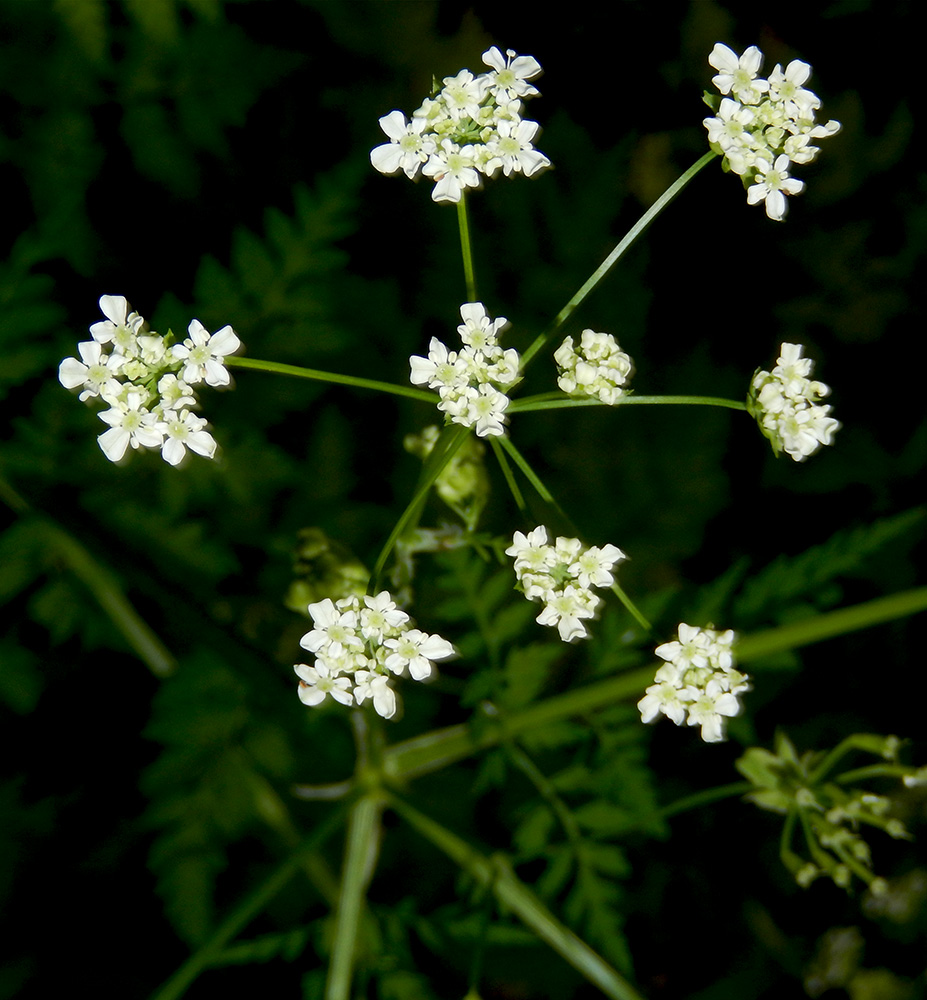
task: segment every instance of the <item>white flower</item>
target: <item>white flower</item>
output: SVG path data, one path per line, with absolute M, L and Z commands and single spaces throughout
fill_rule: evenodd
M 233 353 L 240 348 L 241 343 L 231 326 L 225 326 L 214 334 L 209 334 L 199 321 L 195 319 L 189 324 L 188 331 L 189 337 L 181 344 L 173 345 L 172 352 L 174 356 L 184 362 L 182 379 L 191 384 L 195 384 L 205 380 L 208 385 L 213 386 L 228 385 L 230 380 L 229 374 L 223 363 L 224 357 Z
M 148 411 L 143 404 L 144 397 L 138 392 L 129 392 L 123 402 L 109 396 L 111 408 L 98 414 L 99 418 L 110 425 L 110 429 L 99 435 L 98 442 L 106 457 L 113 462 L 118 462 L 123 458 L 129 445 L 136 449 L 141 447 L 156 448 L 161 447 L 164 429 L 156 414 Z
M 427 124 L 425 118 L 415 118 L 407 124 L 404 114 L 397 110 L 379 119 L 380 126 L 391 142 L 375 147 L 370 154 L 371 162 L 375 169 L 385 174 L 394 174 L 401 169 L 410 179 L 414 178 L 428 158 L 435 150 L 435 140 L 429 136 L 423 137 L 422 133 Z
M 359 705 L 368 699 L 372 699 L 375 711 L 385 719 L 391 719 L 397 712 L 397 698 L 395 692 L 389 685 L 389 677 L 369 670 L 358 670 L 355 676 L 356 684 L 354 690 L 354 697 Z
M 476 389 L 468 389 L 467 410 L 461 421 L 466 426 L 475 427 L 476 434 L 481 437 L 505 435 L 505 410 L 509 403 L 508 397 L 485 382 Z
M 581 620 L 593 617 L 601 599 L 584 588 L 577 586 L 569 586 L 565 589 L 548 594 L 544 608 L 535 621 L 546 626 L 557 626 L 562 641 L 570 642 L 587 637 L 588 633 Z
M 480 105 L 488 86 L 489 82 L 486 76 L 474 77 L 472 73 L 466 70 L 462 70 L 454 77 L 446 77 L 443 81 L 444 86 L 440 96 L 451 116 L 456 119 L 465 115 L 476 121 L 480 115 Z
M 356 634 L 357 616 L 356 611 L 342 611 L 336 608 L 332 601 L 327 598 L 320 602 L 309 605 L 308 609 L 316 627 L 300 639 L 301 646 L 311 652 L 337 656 L 349 650 L 362 651 L 364 645 L 363 640 Z
M 120 354 L 104 355 L 102 344 L 95 340 L 77 344 L 82 361 L 72 358 L 64 359 L 59 366 L 59 380 L 65 388 L 72 389 L 80 386 L 84 389 L 79 396 L 81 402 L 100 394 L 106 382 L 118 375 L 126 359 Z
M 812 91 L 803 89 L 803 85 L 811 75 L 811 65 L 800 60 L 792 60 L 784 72 L 778 63 L 769 77 L 769 94 L 770 100 L 782 103 L 788 116 L 793 119 L 810 119 L 821 104 L 820 100 Z
M 187 410 L 168 410 L 164 416 L 164 439 L 162 447 L 162 456 L 169 464 L 176 466 L 182 461 L 188 448 L 200 455 L 209 458 L 214 458 L 217 447 L 216 441 L 205 429 L 207 421 Z
M 299 678 L 298 695 L 301 701 L 308 706 L 316 706 L 322 703 L 329 694 L 335 700 L 344 705 L 352 705 L 354 697 L 350 690 L 351 683 L 348 677 L 334 676 L 323 662 L 317 659 L 315 667 L 304 664 L 295 664 L 294 669 Z
M 518 122 L 504 121 L 498 123 L 496 129 L 498 138 L 494 146 L 494 154 L 501 162 L 503 173 L 508 176 L 515 172 L 521 172 L 530 177 L 542 169 L 551 165 L 549 159 L 533 147 L 532 143 L 539 129 L 538 123 L 526 120 Z
M 427 634 L 417 629 L 410 629 L 398 637 L 385 640 L 384 646 L 391 651 L 384 662 L 387 669 L 398 675 L 407 671 L 412 678 L 420 681 L 430 677 L 434 665 L 431 661 L 444 659 L 454 654 L 454 647 L 440 636 Z
M 128 313 L 128 304 L 126 298 L 122 296 L 103 295 L 99 300 L 99 305 L 107 320 L 94 323 L 90 328 L 91 335 L 97 342 L 104 344 L 112 342 L 117 353 L 129 354 L 134 351 L 137 335 L 145 320 L 135 312 Z
M 457 328 L 459 334 L 463 343 L 477 351 L 483 351 L 496 346 L 499 334 L 510 324 L 504 316 L 491 320 L 482 302 L 464 303 L 460 308 L 460 314 L 463 321 Z
M 363 601 L 364 606 L 360 610 L 360 620 L 361 630 L 365 638 L 370 641 L 382 642 L 385 634 L 391 630 L 399 629 L 409 621 L 409 616 L 397 608 L 389 592 L 384 591 L 374 596 L 364 596 Z
M 475 165 L 473 147 L 468 145 L 461 148 L 449 139 L 444 139 L 436 152 L 431 155 L 422 169 L 423 174 L 434 179 L 436 183 L 432 191 L 432 199 L 437 202 L 459 202 L 464 189 L 478 187 L 480 183 L 480 174 Z
M 769 81 L 756 78 L 763 61 L 763 53 L 755 46 L 751 46 L 739 57 L 728 46 L 717 42 L 708 58 L 709 64 L 720 71 L 712 81 L 723 95 L 731 93 L 744 104 L 757 104 L 763 93 L 769 90 Z
M 530 56 L 518 56 L 513 49 L 507 49 L 505 60 L 499 49 L 494 46 L 482 54 L 482 62 L 491 67 L 495 72 L 488 74 L 491 88 L 497 97 L 501 94 L 511 97 L 523 98 L 538 95 L 537 89 L 526 81 L 541 75 L 542 69 L 537 60 Z
M 790 177 L 788 170 L 790 163 L 788 156 L 783 153 L 777 157 L 774 164 L 762 160 L 758 160 L 755 183 L 748 188 L 747 195 L 748 202 L 751 206 L 765 200 L 766 213 L 769 218 L 778 221 L 784 220 L 787 209 L 785 195 L 794 195 L 804 190 L 804 182 Z

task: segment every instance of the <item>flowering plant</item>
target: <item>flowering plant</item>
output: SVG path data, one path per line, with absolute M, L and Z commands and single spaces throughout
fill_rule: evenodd
M 379 172 L 432 182 L 415 187 L 379 178 L 366 161 L 366 181 L 349 172 L 295 193 L 292 217 L 272 211 L 265 232 L 233 239 L 230 268 L 207 257 L 193 284 L 196 309 L 169 294 L 150 310 L 156 334 L 122 296 L 102 295 L 101 319 L 43 390 L 62 414 L 47 466 L 71 468 L 69 513 L 57 529 L 0 479 L 0 493 L 27 527 L 0 544 L 0 596 L 22 593 L 20 604 L 56 630 L 81 621 L 80 639 L 91 653 L 114 629 L 113 655 L 97 663 L 108 693 L 127 646 L 159 678 L 147 737 L 164 747 L 152 763 L 149 745 L 142 793 L 151 804 L 139 826 L 152 843 L 150 867 L 188 957 L 154 996 L 177 997 L 216 965 L 288 959 L 299 969 L 301 993 L 338 1000 L 358 995 L 567 995 L 593 986 L 604 995 L 634 1000 L 650 993 L 666 955 L 647 946 L 649 890 L 626 876 L 635 867 L 657 881 L 675 876 L 677 861 L 660 857 L 671 816 L 711 805 L 701 812 L 713 829 L 686 858 L 692 874 L 711 878 L 763 854 L 782 864 L 755 865 L 749 893 L 774 900 L 808 888 L 809 907 L 830 905 L 833 886 L 886 900 L 896 888 L 885 845 L 915 834 L 914 806 L 924 771 L 906 762 L 917 757 L 899 738 L 847 731 L 857 719 L 823 718 L 810 740 L 815 681 L 833 665 L 841 691 L 855 681 L 834 650 L 844 635 L 924 610 L 927 596 L 901 582 L 886 598 L 840 592 L 841 577 L 917 523 L 917 513 L 883 519 L 818 542 L 808 512 L 827 492 L 819 486 L 863 433 L 845 358 L 828 326 L 815 325 L 814 342 L 759 292 L 755 267 L 749 310 L 727 304 L 730 281 L 703 297 L 654 295 L 686 317 L 654 321 L 644 306 L 652 276 L 629 252 L 668 205 L 719 166 L 742 177 L 749 201 L 780 222 L 806 168 L 809 186 L 828 176 L 810 168 L 835 123 L 817 124 L 808 67 L 785 58 L 765 80 L 756 48 L 739 55 L 719 42 L 700 69 L 705 80 L 716 70 L 714 116 L 686 135 L 700 144 L 698 158 L 643 214 L 581 286 L 578 265 L 592 269 L 616 234 L 617 197 L 604 197 L 622 151 L 569 159 L 581 126 L 550 115 L 546 132 L 551 160 L 534 148 L 540 127 L 522 118 L 542 68 L 534 57 L 494 47 L 482 54 L 488 72 L 462 70 L 438 83 L 409 119 L 378 96 L 368 119 L 372 165 Z M 786 228 L 731 203 L 690 198 L 718 230 L 716 213 L 739 211 L 744 224 L 786 239 L 820 207 L 807 201 Z M 18 579 L 33 554 L 50 573 L 66 565 L 88 593 L 70 603 Z M 736 550 L 745 508 L 779 555 L 765 569 Z M 798 751 L 780 727 L 802 727 L 805 746 L 836 731 L 835 750 Z M 532 218 L 533 259 L 507 241 L 514 220 Z M 449 268 L 444 225 L 460 228 L 461 275 Z M 403 243 L 418 210 L 435 219 L 435 233 Z M 712 843 L 749 842 L 753 854 L 712 858 Z M 512 948 L 530 954 L 525 984 L 512 982 Z M 66 527 L 106 511 L 102 531 L 79 536 Z M 360 255 L 357 268 L 343 266 L 372 228 L 376 260 Z M 811 359 L 834 385 L 840 428 Z M 737 350 L 720 349 L 719 328 L 737 328 Z M 101 407 L 104 428 L 64 392 Z M 409 877 L 409 859 L 427 860 L 428 881 Z M 725 245 L 737 247 L 739 217 L 725 222 Z M 738 821 L 750 835 L 730 839 L 722 824 Z M 411 260 L 422 271 L 407 285 L 398 275 Z M 679 343 L 696 330 L 698 345 L 681 357 Z M 837 766 L 850 753 L 865 756 L 862 767 Z M 395 283 L 370 276 L 373 269 L 397 270 Z M 203 383 L 212 427 L 198 414 Z M 561 197 L 572 182 L 584 190 L 572 202 Z M 778 534 L 758 511 L 774 508 Z

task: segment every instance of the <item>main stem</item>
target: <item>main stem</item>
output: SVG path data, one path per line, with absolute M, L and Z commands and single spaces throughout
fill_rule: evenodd
M 368 789 L 352 808 L 348 822 L 345 856 L 336 916 L 334 940 L 325 993 L 325 1000 L 350 1000 L 357 946 L 367 887 L 375 867 L 380 835 L 380 816 L 383 804 L 378 781 L 372 780 L 380 760 L 371 761 L 371 754 L 379 757 L 378 741 L 368 728 L 366 715 L 360 708 L 352 712 L 357 758 L 355 773 L 357 784 Z

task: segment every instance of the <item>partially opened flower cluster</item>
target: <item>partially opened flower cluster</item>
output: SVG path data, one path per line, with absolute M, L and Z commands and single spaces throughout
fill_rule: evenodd
M 577 396 L 589 396 L 600 399 L 606 405 L 615 405 L 624 393 L 624 388 L 633 371 L 633 364 L 630 357 L 620 349 L 618 343 L 612 335 L 587 329 L 582 332 L 579 348 L 574 348 L 573 337 L 567 337 L 555 353 L 554 358 L 558 366 L 558 384 L 564 392 Z
M 831 393 L 827 384 L 809 379 L 813 368 L 813 360 L 802 357 L 803 345 L 782 343 L 777 365 L 769 372 L 758 369 L 752 381 L 747 403 L 749 412 L 755 417 L 764 435 L 769 439 L 776 454 L 784 451 L 796 461 L 803 461 L 825 445 L 832 444 L 834 435 L 841 425 L 831 414 L 831 405 L 819 405 L 819 400 Z
M 124 296 L 103 295 L 98 302 L 106 318 L 89 327 L 93 340 L 78 343 L 79 359 L 68 357 L 59 365 L 59 381 L 68 389 L 81 389 L 80 400 L 98 399 L 110 407 L 98 415 L 110 427 L 97 438 L 104 455 L 113 462 L 121 461 L 129 447 L 160 449 L 163 459 L 176 467 L 183 459 L 187 448 L 203 456 L 213 459 L 217 446 L 203 418 L 192 412 L 198 405 L 193 387 L 203 382 L 211 386 L 225 386 L 231 381 L 223 360 L 241 346 L 239 339 L 229 325 L 211 335 L 197 319 L 190 322 L 186 341 L 172 345 L 172 333 L 162 336 L 148 329 L 142 316 L 130 311 Z
M 526 535 L 518 530 L 514 533 L 512 545 L 504 551 L 514 557 L 514 566 L 521 588 L 529 599 L 543 602 L 545 607 L 535 620 L 540 624 L 558 628 L 561 639 L 568 643 L 588 636 L 583 621 L 594 618 L 602 599 L 592 592 L 592 587 L 610 587 L 615 581 L 611 570 L 627 556 L 611 543 L 602 547 L 586 547 L 576 538 L 557 537 L 553 545 L 549 544 L 546 526 L 539 526 Z
M 468 427 L 474 427 L 479 437 L 503 435 L 509 401 L 505 392 L 519 380 L 520 357 L 515 349 L 502 350 L 497 338 L 509 322 L 503 317 L 491 320 L 481 302 L 463 304 L 459 311 L 464 322 L 456 328 L 464 344 L 460 351 L 450 351 L 438 338 L 431 338 L 428 357 L 412 356 L 410 360 L 410 381 L 416 385 L 426 385 L 440 394 L 438 409 L 445 413 L 452 422 Z
M 481 57 L 490 70 L 475 77 L 468 69 L 443 79 L 443 86 L 414 112 L 410 123 L 398 109 L 379 119 L 379 124 L 391 142 L 375 147 L 369 155 L 373 166 L 385 175 L 402 171 L 412 180 L 420 172 L 436 182 L 431 195 L 436 202 L 459 202 L 464 189 L 478 187 L 483 176 L 492 177 L 501 170 L 507 177 L 518 172 L 530 177 L 550 164 L 549 159 L 532 146 L 539 130 L 538 123 L 522 118 L 523 100 L 539 94 L 536 88 L 528 82 L 541 74 L 541 66 L 532 56 L 520 56 L 508 49 L 505 56 L 494 46 Z
M 655 650 L 656 655 L 667 661 L 656 672 L 654 684 L 647 688 L 645 695 L 638 703 L 643 722 L 649 723 L 663 713 L 677 725 L 701 726 L 701 738 L 707 742 L 719 742 L 725 738 L 725 719 L 739 714 L 742 708 L 738 696 L 751 689 L 748 676 L 736 670 L 731 649 L 734 638 L 734 631 L 719 632 L 709 628 L 702 629 L 682 623 L 678 627 L 678 639 L 663 644 Z
M 820 99 L 804 86 L 811 74 L 810 64 L 793 59 L 784 70 L 778 63 L 767 80 L 759 76 L 764 54 L 754 45 L 739 56 L 723 43 L 716 43 L 709 57 L 709 64 L 719 71 L 712 81 L 724 97 L 718 104 L 717 98 L 707 101 L 717 114 L 703 120 L 712 147 L 723 154 L 725 166 L 742 177 L 747 190 L 748 204 L 764 202 L 768 217 L 777 221 L 783 219 L 787 210 L 786 196 L 801 193 L 804 183 L 790 176 L 791 165 L 811 163 L 821 151 L 813 142 L 836 134 L 841 128 L 839 121 L 816 124 L 815 113 L 821 106 Z
M 397 695 L 391 684 L 394 678 L 407 675 L 420 682 L 432 676 L 435 661 L 455 655 L 454 647 L 441 637 L 412 628 L 409 616 L 397 607 L 389 592 L 383 591 L 374 596 L 348 597 L 333 603 L 329 598 L 308 606 L 315 627 L 301 638 L 300 646 L 315 654 L 315 665 L 298 664 L 293 668 L 300 679 L 298 693 L 301 701 L 308 706 L 318 706 L 329 696 L 343 705 L 361 704 L 369 699 L 380 716 L 388 719 L 396 714 L 398 707 Z

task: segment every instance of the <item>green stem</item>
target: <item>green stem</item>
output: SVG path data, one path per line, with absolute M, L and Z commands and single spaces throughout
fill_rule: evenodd
M 463 192 L 457 204 L 457 213 L 466 288 L 468 302 L 477 302 L 476 283 L 473 262 L 466 192 Z
M 927 610 L 927 587 L 921 587 L 838 610 L 741 638 L 735 643 L 735 655 L 739 661 L 745 662 L 803 646 Z
M 210 938 L 189 957 L 165 983 L 152 995 L 151 1000 L 178 1000 L 202 972 L 216 961 L 227 944 L 259 913 L 290 880 L 302 866 L 305 857 L 314 854 L 343 820 L 348 808 L 344 807 L 336 811 L 314 829 L 311 835 L 257 887 L 243 899 L 216 929 Z
M 86 587 L 129 646 L 158 678 L 168 677 L 176 668 L 176 660 L 161 640 L 142 618 L 126 596 L 115 575 L 92 555 L 88 549 L 48 517 L 33 510 L 30 504 L 4 479 L 0 476 L 0 499 L 21 517 L 33 517 L 46 535 L 49 550 L 55 552 L 68 568 Z
M 612 1000 L 643 1000 L 640 994 L 601 957 L 556 918 L 546 907 L 517 877 L 502 857 L 487 858 L 449 830 L 394 796 L 389 796 L 389 806 L 424 837 L 449 857 L 479 885 L 489 889 L 503 906 L 515 913 L 524 924 Z
M 526 367 L 533 357 L 556 332 L 608 272 L 652 222 L 684 188 L 705 165 L 712 161 L 717 154 L 714 151 L 707 153 L 674 182 L 643 215 L 557 315 L 552 326 L 535 340 L 522 356 L 522 370 Z
M 912 773 L 912 768 L 897 764 L 890 764 L 886 763 L 869 765 L 851 770 L 836 776 L 832 779 L 837 785 L 845 785 L 877 778 L 892 778 L 900 780 Z
M 550 780 L 534 763 L 525 751 L 515 743 L 506 745 L 506 749 L 515 766 L 525 775 L 548 805 L 555 818 L 561 825 L 578 860 L 580 860 L 582 836 L 578 823 L 557 792 Z
M 491 447 L 498 462 L 510 491 L 520 512 L 524 512 L 526 508 L 525 500 L 515 479 L 510 465 L 505 455 L 504 450 L 497 437 L 492 437 L 490 440 Z
M 358 935 L 367 886 L 372 875 L 380 834 L 379 820 L 382 803 L 377 793 L 361 797 L 353 807 L 349 816 L 345 859 L 336 917 L 332 955 L 326 985 L 325 1000 L 349 1000 Z
M 572 716 L 589 714 L 608 707 L 619 701 L 639 696 L 652 681 L 655 665 L 633 671 L 553 697 L 507 717 L 495 716 L 486 718 L 475 733 L 464 724 L 433 731 L 389 747 L 384 753 L 384 769 L 392 779 L 408 779 L 440 769 L 529 730 L 543 727 Z M 742 638 L 735 645 L 735 654 L 741 663 L 786 650 L 796 648 L 857 629 L 879 624 L 927 609 L 927 590 L 927 586 Z
M 498 715 L 484 717 L 475 732 L 469 725 L 461 724 L 430 732 L 388 747 L 384 754 L 384 771 L 392 779 L 408 779 L 437 770 L 505 741 L 515 739 L 522 732 L 543 727 L 571 716 L 580 716 L 603 709 L 630 697 L 639 697 L 653 680 L 655 664 L 594 684 L 585 686 L 545 700 L 520 712 L 505 717 Z
M 441 473 L 462 445 L 469 432 L 469 428 L 455 425 L 446 428 L 430 453 L 423 467 L 413 498 L 393 528 L 376 561 L 371 577 L 371 593 L 376 593 L 381 575 L 387 560 L 397 541 L 402 535 L 419 517 L 429 491 Z
M 634 604 L 620 585 L 616 581 L 612 584 L 611 588 L 626 609 L 644 630 L 647 634 L 652 632 L 652 626 L 649 622 Z
M 226 365 L 239 368 L 269 372 L 318 381 L 374 390 L 427 402 L 434 404 L 437 396 L 433 393 L 406 386 L 369 379 L 317 370 L 291 365 L 242 357 L 228 356 L 223 360 Z
M 756 788 L 750 781 L 741 781 L 705 790 L 682 798 L 659 809 L 656 815 L 661 819 L 665 819 L 683 812 L 731 797 L 745 795 Z
M 630 405 L 703 405 L 746 411 L 747 407 L 744 402 L 725 398 L 688 395 L 644 396 L 630 394 L 620 397 L 614 407 Z M 566 397 L 561 393 L 551 392 L 513 400 L 507 408 L 507 412 L 513 413 L 577 407 L 606 406 L 601 400 L 594 398 L 574 398 Z
M 559 511 L 560 509 L 552 494 L 542 482 L 525 458 L 521 454 L 511 440 L 506 436 L 500 439 L 500 444 L 509 455 L 531 484 L 542 499 L 551 504 Z

